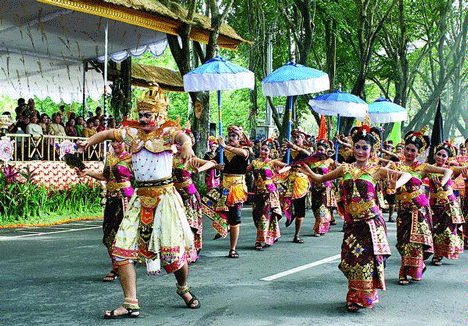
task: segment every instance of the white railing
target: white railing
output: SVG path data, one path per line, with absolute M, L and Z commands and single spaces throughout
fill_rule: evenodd
M 34 160 L 55 161 L 59 161 L 60 153 L 56 146 L 67 139 L 75 143 L 79 140 L 83 141 L 87 138 L 78 137 L 43 135 L 17 134 L 6 134 L 14 143 L 14 148 L 15 148 L 13 161 L 27 161 Z M 104 157 L 104 144 L 98 144 L 89 147 L 84 153 L 80 154 L 83 161 L 101 161 Z

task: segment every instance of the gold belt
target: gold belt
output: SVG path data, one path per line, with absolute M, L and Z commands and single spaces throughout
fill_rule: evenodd
M 136 186 L 140 188 L 141 187 L 156 187 L 163 186 L 171 184 L 171 186 L 173 181 L 171 176 L 166 178 L 157 180 L 149 181 L 136 181 Z
M 173 188 L 173 184 L 172 183 L 164 185 L 148 187 L 138 188 L 137 190 L 137 194 L 138 196 L 147 197 L 157 197 L 161 195 L 162 194 L 166 194 L 169 189 Z
M 190 178 L 185 181 L 181 182 L 182 183 L 174 182 L 174 183 L 177 188 L 182 188 L 190 185 L 193 184 L 192 178 L 191 180 Z
M 406 192 L 402 192 L 401 194 L 397 194 L 396 197 L 397 200 L 406 202 L 410 201 L 415 198 L 423 194 L 424 193 L 420 190 L 418 190 L 410 193 Z
M 225 188 L 229 186 L 240 184 L 245 184 L 245 175 L 233 174 L 225 174 L 223 177 L 223 185 Z
M 350 213 L 351 215 L 355 216 L 359 215 L 363 212 L 370 209 L 375 206 L 375 202 L 373 201 L 368 201 L 364 203 L 351 203 L 345 206 L 346 211 Z
M 108 192 L 115 192 L 121 189 L 131 187 L 131 185 L 130 181 L 126 181 L 124 182 L 119 182 L 121 183 L 113 182 L 109 182 L 106 184 L 106 188 Z
M 433 198 L 435 198 L 439 200 L 447 199 L 449 197 L 447 196 L 453 195 L 453 191 L 451 190 L 447 190 L 449 191 L 439 191 L 436 193 L 430 193 L 430 197 Z

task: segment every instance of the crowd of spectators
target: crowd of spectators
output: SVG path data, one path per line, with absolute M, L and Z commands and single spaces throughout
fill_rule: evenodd
M 8 127 L 8 133 L 19 134 L 45 135 L 58 136 L 81 137 L 89 137 L 98 132 L 115 126 L 115 120 L 111 116 L 105 122 L 101 107 L 97 107 L 94 115 L 88 111 L 88 117 L 78 116 L 73 112 L 65 113 L 65 105 L 60 106 L 59 110 L 53 114 L 51 118 L 45 113 L 40 114 L 35 107 L 34 99 L 29 99 L 27 103 L 23 97 L 17 100 L 17 106 L 15 109 L 16 121 Z M 8 116 L 13 120 L 10 112 L 8 111 L 2 113 Z M 110 127 L 105 128 L 106 124 Z

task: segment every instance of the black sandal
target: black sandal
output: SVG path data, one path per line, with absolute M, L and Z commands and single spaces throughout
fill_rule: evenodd
M 227 257 L 230 258 L 239 258 L 239 255 L 236 250 L 232 249 L 229 252 Z
M 119 275 L 118 276 L 118 272 L 116 272 L 113 270 L 111 271 L 110 271 L 107 275 L 103 277 L 102 281 L 105 282 L 111 282 L 117 279 Z
M 294 237 L 293 241 L 291 242 L 296 243 L 303 244 L 304 242 L 304 240 L 299 237 Z
M 115 310 L 110 311 L 110 312 L 108 315 L 107 312 L 104 316 L 104 319 L 114 319 L 133 318 L 138 318 L 139 316 L 139 309 L 135 309 L 123 307 L 127 310 L 127 313 L 116 315 L 115 314 Z
M 403 286 L 411 284 L 410 283 L 410 281 L 406 278 L 400 278 L 398 282 L 399 285 L 403 285 Z
M 358 312 L 362 307 L 359 305 L 355 303 L 347 303 L 346 306 L 347 311 L 350 312 Z
M 442 263 L 442 258 L 432 258 L 432 262 L 431 260 L 432 265 L 436 266 L 440 266 L 444 263 Z
M 187 307 L 191 309 L 197 309 L 201 307 L 201 304 L 199 299 L 190 291 L 192 289 L 191 288 L 187 286 L 181 287 L 178 284 L 177 287 L 177 291 L 176 293 L 181 297 L 182 297 Z M 189 301 L 185 301 L 184 294 L 187 294 L 185 293 L 189 293 L 192 297 Z M 193 302 L 198 300 L 198 304 L 195 306 L 193 306 Z
M 255 243 L 255 249 L 259 251 L 263 251 L 264 249 L 264 248 L 261 243 L 257 243 L 259 242 Z

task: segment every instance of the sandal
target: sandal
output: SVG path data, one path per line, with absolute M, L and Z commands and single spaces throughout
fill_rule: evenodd
M 197 297 L 190 291 L 192 289 L 186 285 L 181 287 L 182 286 L 177 285 L 177 290 L 176 292 L 179 296 L 183 298 L 187 307 L 191 309 L 197 309 L 201 307 L 201 304 Z M 184 297 L 185 293 L 189 293 L 192 297 L 189 301 L 186 301 Z M 196 300 L 197 301 L 197 305 L 193 306 L 193 304 Z
M 410 283 L 410 281 L 406 278 L 400 278 L 398 282 L 399 285 L 409 285 Z
M 229 252 L 227 257 L 230 258 L 239 258 L 239 255 L 236 250 L 232 249 Z
M 294 237 L 293 241 L 291 242 L 296 243 L 303 244 L 304 242 L 304 240 L 299 237 Z
M 355 303 L 349 302 L 346 305 L 347 311 L 350 312 L 358 312 L 362 307 L 359 305 Z
M 262 244 L 257 242 L 256 244 L 255 242 L 255 249 L 261 251 L 263 251 L 264 247 L 263 248 Z
M 440 266 L 444 263 L 442 263 L 442 258 L 434 258 L 436 257 L 432 258 L 432 262 L 431 260 L 432 265 L 436 266 Z
M 322 235 L 319 233 L 314 233 L 313 237 L 314 236 L 315 237 L 319 237 Z
M 119 275 L 117 274 L 119 273 L 113 270 L 111 271 L 107 274 L 107 275 L 103 277 L 102 281 L 105 282 L 111 282 L 117 279 Z
M 108 313 L 106 312 L 104 316 L 104 319 L 113 319 L 132 318 L 138 318 L 139 316 L 139 309 L 126 308 L 124 307 L 125 308 L 127 312 L 123 314 L 116 315 L 115 312 L 115 310 L 113 310 Z

